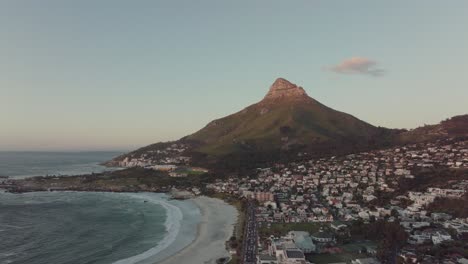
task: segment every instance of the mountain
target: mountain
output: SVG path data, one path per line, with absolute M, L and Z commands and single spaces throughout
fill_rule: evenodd
M 377 135 L 381 135 L 385 129 L 379 128 L 365 122 L 353 116 L 328 107 L 308 96 L 304 89 L 282 78 L 278 78 L 271 86 L 265 97 L 259 102 L 231 115 L 213 121 L 197 132 L 182 139 L 199 143 L 198 151 L 211 155 L 222 155 L 239 151 L 266 151 L 274 149 L 288 149 L 295 146 L 310 146 L 327 143 L 359 142 L 364 143 L 372 139 Z
M 439 124 L 431 125 L 425 125 L 409 131 L 406 131 L 400 134 L 398 139 L 400 143 L 411 143 L 418 142 L 427 141 L 450 137 L 464 137 L 468 136 L 468 114 L 463 115 L 458 115 L 440 122 Z
M 191 157 L 191 163 L 202 166 L 228 168 L 233 170 L 250 166 L 269 163 L 278 160 L 289 160 L 298 158 L 298 152 L 307 153 L 306 157 L 318 157 L 326 155 L 336 155 L 404 144 L 441 139 L 451 137 L 468 137 L 468 115 L 457 116 L 446 120 L 436 125 L 429 125 L 411 130 L 397 129 L 390 129 L 374 126 L 346 113 L 335 110 L 322 104 L 316 100 L 308 96 L 304 89 L 282 78 L 278 78 L 270 87 L 264 98 L 259 102 L 251 105 L 238 112 L 211 122 L 200 130 L 177 141 L 155 143 L 115 158 L 104 164 L 112 166 L 119 166 L 123 160 L 150 160 L 154 163 L 165 163 L 186 157 Z

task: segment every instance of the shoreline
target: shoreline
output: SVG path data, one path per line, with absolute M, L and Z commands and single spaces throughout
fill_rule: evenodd
M 216 264 L 216 261 L 221 258 L 229 258 L 230 254 L 226 249 L 226 243 L 233 234 L 234 229 L 239 213 L 235 207 L 220 199 L 203 196 L 189 199 L 194 202 L 200 210 L 201 216 L 200 222 L 197 226 L 197 231 L 195 239 L 186 246 L 174 254 L 160 261 L 152 262 L 155 264 L 174 264 L 211 263 Z
M 216 264 L 218 259 L 223 258 L 230 259 L 231 255 L 226 248 L 226 244 L 234 233 L 234 228 L 238 221 L 240 213 L 236 207 L 219 198 L 204 196 L 198 196 L 184 200 L 171 200 L 167 193 L 159 193 L 165 196 L 167 206 L 162 204 L 166 202 L 156 202 L 167 209 L 170 216 L 172 210 L 169 206 L 176 207 L 180 214 L 180 217 L 176 217 L 172 220 L 178 223 L 165 223 L 175 225 L 177 230 L 170 243 L 163 246 L 162 251 L 155 254 L 150 251 L 158 250 L 158 246 L 152 248 L 145 252 L 116 261 L 113 263 L 172 264 L 190 264 L 197 263 Z M 112 192 L 116 193 L 128 194 L 133 193 L 130 197 L 136 198 L 146 202 L 146 200 L 151 201 L 151 193 L 145 192 Z M 96 191 L 76 191 L 66 190 L 61 192 L 76 192 L 83 193 L 87 192 L 100 193 L 107 193 Z M 198 217 L 198 222 L 191 222 Z M 42 194 L 45 191 L 37 191 Z
M 198 223 L 201 218 L 199 208 L 192 202 L 185 202 L 169 200 L 167 194 L 159 193 L 132 193 L 81 192 L 67 191 L 65 192 L 32 192 L 22 195 L 5 192 L 0 198 L 6 202 L 10 200 L 12 205 L 28 205 L 32 206 L 44 204 L 55 203 L 55 201 L 81 201 L 83 197 L 94 197 L 92 201 L 122 201 L 115 209 L 127 211 L 128 206 L 137 206 L 138 210 L 132 211 L 132 215 L 137 217 L 140 227 L 149 227 L 144 229 L 138 228 L 139 233 L 133 232 L 124 234 L 125 239 L 136 234 L 134 243 L 142 243 L 137 246 L 123 243 L 122 252 L 105 251 L 110 248 L 101 248 L 101 245 L 96 244 L 97 252 L 105 252 L 101 257 L 109 263 L 141 264 L 146 263 L 153 263 L 158 255 L 169 256 L 176 253 L 186 245 L 190 244 L 196 235 L 195 229 Z M 44 252 L 51 255 L 43 259 L 50 262 L 60 254 L 52 249 L 46 247 Z M 32 257 L 39 253 L 32 251 L 28 251 L 27 255 L 18 257 Z M 162 208 L 153 215 L 154 204 L 158 204 Z M 2 250 L 0 250 L 0 263 L 7 257 Z M 166 233 L 162 227 L 154 229 L 152 223 L 164 225 Z M 140 236 L 141 230 L 146 230 L 151 233 L 146 236 Z M 174 239 L 180 234 L 185 234 L 182 241 Z M 75 253 L 78 257 L 86 252 L 79 249 Z M 127 226 L 136 222 L 126 223 L 120 222 L 122 228 Z M 35 221 L 31 221 L 28 225 L 34 226 Z M 151 219 L 147 217 L 141 218 L 145 215 L 152 215 Z M 142 226 L 141 221 L 149 223 L 147 225 Z M 144 252 L 139 252 L 142 248 L 148 248 Z M 16 261 L 16 257 L 12 257 L 9 261 Z M 112 233 L 119 230 L 117 229 L 112 229 Z M 72 241 L 67 238 L 65 242 Z M 107 222 L 101 222 L 105 226 Z M 41 239 L 45 236 L 41 236 L 37 239 Z M 73 220 L 74 216 L 68 219 Z M 69 222 L 74 225 L 74 221 Z

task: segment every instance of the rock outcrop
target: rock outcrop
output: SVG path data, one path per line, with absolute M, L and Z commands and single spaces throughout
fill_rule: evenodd
M 271 86 L 268 92 L 264 98 L 263 100 L 275 100 L 289 98 L 306 98 L 307 94 L 302 87 L 296 85 L 283 78 L 279 78 L 275 80 L 275 81 Z

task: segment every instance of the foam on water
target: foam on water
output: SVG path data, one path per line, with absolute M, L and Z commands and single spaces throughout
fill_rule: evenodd
M 130 264 L 154 263 L 175 253 L 188 245 L 195 238 L 197 226 L 200 220 L 200 209 L 191 201 L 168 200 L 167 195 L 151 193 L 113 193 L 45 192 L 21 194 L 0 193 L 0 229 L 5 240 L 0 241 L 0 263 L 82 263 L 89 262 L 105 264 L 109 263 Z
M 167 215 L 165 223 L 167 235 L 158 243 L 158 245 L 140 254 L 124 259 L 123 259 L 113 263 L 118 264 L 132 264 L 137 263 L 141 261 L 146 260 L 156 255 L 169 246 L 174 242 L 179 232 L 181 223 L 183 216 L 181 209 L 169 203 L 164 201 L 160 198 L 156 199 L 150 195 L 140 194 L 132 194 L 131 197 L 149 201 L 151 203 L 160 205 L 166 209 Z

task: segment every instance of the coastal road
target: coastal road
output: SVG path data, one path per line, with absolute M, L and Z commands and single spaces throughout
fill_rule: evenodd
M 257 247 L 258 233 L 257 225 L 255 215 L 255 205 L 249 201 L 246 216 L 246 224 L 244 232 L 243 248 L 242 255 L 242 264 L 255 264 L 256 262 Z

